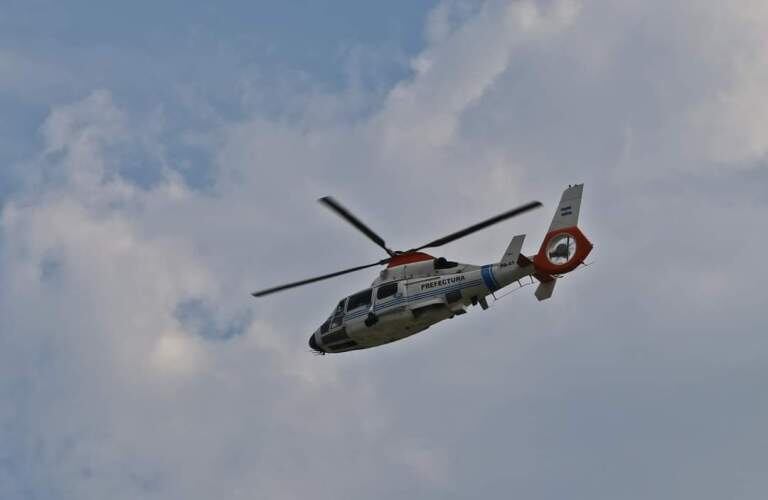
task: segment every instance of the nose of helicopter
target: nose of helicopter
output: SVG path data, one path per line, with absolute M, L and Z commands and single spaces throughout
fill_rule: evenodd
M 318 353 L 324 353 L 324 352 L 319 346 L 316 340 L 314 332 L 309 338 L 308 343 L 309 347 L 314 351 Z

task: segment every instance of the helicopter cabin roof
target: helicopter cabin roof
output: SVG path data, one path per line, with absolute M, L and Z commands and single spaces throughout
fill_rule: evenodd
M 389 266 L 381 271 L 379 275 L 374 281 L 372 285 L 374 287 L 386 282 L 407 279 L 423 278 L 440 275 L 461 273 L 477 268 L 477 266 L 450 261 L 442 257 L 437 258 L 418 252 L 414 252 L 407 254 L 403 254 L 395 256 Z
M 422 252 L 410 252 L 397 255 L 391 258 L 387 266 L 389 268 L 422 261 L 434 260 L 435 258 L 432 256 Z

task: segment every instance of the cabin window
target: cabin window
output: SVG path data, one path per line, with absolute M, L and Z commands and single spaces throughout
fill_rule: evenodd
M 394 295 L 397 293 L 398 286 L 398 282 L 389 283 L 379 286 L 377 293 L 377 299 L 381 300 Z
M 369 307 L 371 304 L 372 289 L 367 289 L 367 290 L 360 292 L 349 297 L 347 308 L 347 312 L 361 307 Z

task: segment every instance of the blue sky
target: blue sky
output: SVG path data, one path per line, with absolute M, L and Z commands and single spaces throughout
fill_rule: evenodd
M 517 496 L 534 499 L 763 498 L 766 493 L 768 399 L 761 385 L 768 375 L 764 285 L 768 276 L 758 250 L 765 247 L 768 140 L 768 8 L 763 0 L 748 0 L 736 7 L 713 0 L 622 2 L 599 0 L 445 0 L 433 2 L 231 3 L 225 9 L 198 2 L 113 4 L 81 2 L 5 2 L 0 16 L 0 499 L 468 498 Z M 305 340 L 343 295 L 367 287 L 373 277 L 363 272 L 257 301 L 249 291 L 382 258 L 378 249 L 315 203 L 323 194 L 340 198 L 398 249 L 412 246 L 535 198 L 546 208 L 447 246 L 444 256 L 476 265 L 497 260 L 514 234 L 527 233 L 524 252 L 535 253 L 564 185 L 585 182 L 582 228 L 596 246 L 592 266 L 560 281 L 552 299 L 538 304 L 529 288 L 400 343 L 344 355 L 318 357 L 310 355 Z
M 4 117 L 0 124 L 3 140 L 2 159 L 11 163 L 27 157 L 39 142 L 37 131 L 52 104 L 73 101 L 100 87 L 112 90 L 117 100 L 133 109 L 144 110 L 161 106 L 178 121 L 194 119 L 179 95 L 180 86 L 216 103 L 216 111 L 240 118 L 243 78 L 258 79 L 267 87 L 278 83 L 310 86 L 334 92 L 354 83 L 373 90 L 383 89 L 408 73 L 407 59 L 424 45 L 422 26 L 433 1 L 397 1 L 379 5 L 348 1 L 330 2 L 230 2 L 225 5 L 183 2 L 135 2 L 128 4 L 81 2 L 8 2 L 0 16 L 0 41 L 9 74 L 0 94 Z M 281 105 L 271 105 L 271 113 L 285 111 Z

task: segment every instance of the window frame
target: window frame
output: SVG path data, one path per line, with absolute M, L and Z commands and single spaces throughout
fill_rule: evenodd
M 399 282 L 395 281 L 393 282 L 389 282 L 378 286 L 376 292 L 376 300 L 379 301 L 395 296 L 399 290 Z M 382 296 L 381 291 L 386 289 L 393 286 L 395 287 L 392 292 Z
M 346 307 L 348 301 L 348 297 L 345 297 L 345 298 L 341 300 L 337 306 L 336 306 L 332 315 L 333 316 L 334 316 L 345 313 Z
M 330 328 L 332 330 L 333 330 L 342 326 L 343 326 L 344 320 L 344 316 L 343 314 L 339 314 L 334 316 L 331 321 Z
M 370 288 L 351 295 L 348 297 L 346 305 L 346 311 L 349 312 L 364 306 L 369 308 L 372 304 L 373 298 L 373 290 L 374 289 Z M 367 302 L 354 303 L 354 307 L 350 307 L 353 303 L 353 298 L 355 299 L 359 296 L 361 296 L 367 292 Z

